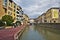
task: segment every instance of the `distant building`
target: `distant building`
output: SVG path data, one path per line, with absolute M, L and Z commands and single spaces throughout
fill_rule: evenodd
M 47 23 L 59 23 L 59 8 L 50 8 L 46 13 L 46 17 Z
M 34 19 L 30 19 L 30 23 L 34 23 L 35 22 Z
M 59 19 L 60 21 L 60 15 L 59 8 L 54 7 L 49 9 L 48 10 L 47 12 L 42 14 L 42 15 L 38 17 L 38 21 L 41 23 L 60 23 Z
M 23 21 L 26 25 L 29 21 L 29 19 L 28 15 L 24 14 L 23 15 Z

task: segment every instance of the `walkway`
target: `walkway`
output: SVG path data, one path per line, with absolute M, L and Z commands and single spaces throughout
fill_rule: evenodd
M 25 26 L 22 25 L 22 26 L 16 28 L 6 29 L 0 30 L 0 40 L 15 40 L 15 37 L 17 33 L 18 33 L 23 29 L 24 29 Z

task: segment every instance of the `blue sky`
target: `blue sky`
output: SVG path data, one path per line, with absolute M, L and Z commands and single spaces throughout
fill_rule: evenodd
M 54 7 L 59 7 L 60 5 L 59 6 L 60 0 L 13 0 L 20 6 L 21 6 L 25 14 L 26 14 L 31 18 L 36 18 L 40 15 L 48 10 L 49 8 Z

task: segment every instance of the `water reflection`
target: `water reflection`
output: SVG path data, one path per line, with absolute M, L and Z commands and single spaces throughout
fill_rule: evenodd
M 41 27 L 34 25 L 30 26 L 28 26 L 22 35 L 19 39 L 20 40 L 60 40 L 60 30 L 53 29 L 51 28 L 47 28 Z
M 45 39 L 48 40 L 60 40 L 60 30 L 49 28 L 47 28 L 36 26 L 36 28 L 39 32 L 40 33 L 43 35 L 44 35 Z

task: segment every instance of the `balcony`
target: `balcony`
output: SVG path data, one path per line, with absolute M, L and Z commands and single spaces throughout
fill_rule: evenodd
M 7 3 L 5 3 L 7 2 L 3 3 L 3 7 L 6 8 L 7 8 Z
M 3 7 L 6 8 L 7 8 L 7 0 L 3 0 Z

